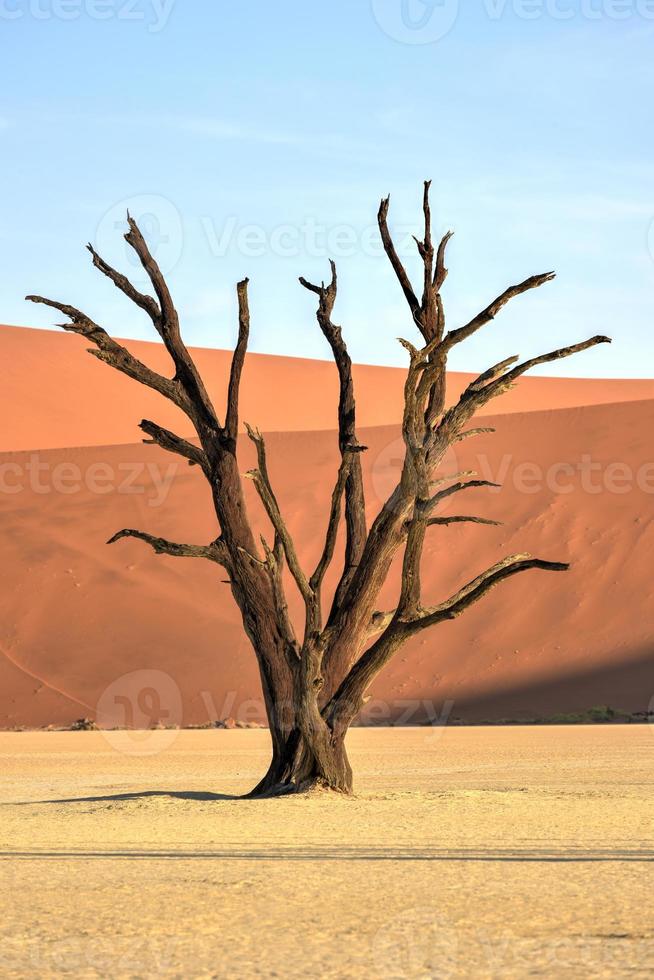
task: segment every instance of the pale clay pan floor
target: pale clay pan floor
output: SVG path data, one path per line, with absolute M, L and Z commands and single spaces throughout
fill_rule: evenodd
M 253 802 L 220 798 L 249 790 L 266 767 L 269 734 L 259 731 L 202 731 L 135 733 L 0 733 L 1 803 L 0 977 L 392 977 L 651 977 L 654 960 L 652 770 L 654 731 L 645 726 L 424 730 L 354 730 L 348 740 L 358 794 L 351 800 L 322 795 Z

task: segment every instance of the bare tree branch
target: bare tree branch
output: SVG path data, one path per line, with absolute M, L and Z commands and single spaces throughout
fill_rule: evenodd
M 339 403 L 338 408 L 339 448 L 343 462 L 348 457 L 347 477 L 345 487 L 345 509 L 346 531 L 345 560 L 343 572 L 334 596 L 332 615 L 341 604 L 361 557 L 367 537 L 367 530 L 362 469 L 360 455 L 366 448 L 360 445 L 356 433 L 356 411 L 352 364 L 340 327 L 332 322 L 332 314 L 337 296 L 337 274 L 335 262 L 330 261 L 331 279 L 329 285 L 316 285 L 300 276 L 300 282 L 306 289 L 316 294 L 319 298 L 317 317 L 320 328 L 330 346 L 339 376 Z
M 135 538 L 148 544 L 156 553 L 176 557 L 205 558 L 221 565 L 230 570 L 230 561 L 228 552 L 220 538 L 206 546 L 202 546 L 173 542 L 135 529 L 123 529 L 115 534 L 106 544 L 113 544 L 125 538 Z
M 503 580 L 525 571 L 536 569 L 551 571 L 567 571 L 570 566 L 566 563 L 552 562 L 534 558 L 527 554 L 519 554 L 505 558 L 475 578 L 442 604 L 423 611 L 419 617 L 405 624 L 410 633 L 425 629 L 442 621 L 456 618 L 472 605 L 478 601 Z
M 313 603 L 314 597 L 313 591 L 300 564 L 292 537 L 288 531 L 271 484 L 268 471 L 264 438 L 260 432 L 246 423 L 247 434 L 257 449 L 258 469 L 250 471 L 245 475 L 253 481 L 275 531 L 281 540 L 289 569 L 308 608 Z
M 511 356 L 493 366 L 479 376 L 468 386 L 467 391 L 473 393 L 482 389 L 490 382 L 494 380 L 519 359 L 518 356 Z
M 431 212 L 429 198 L 431 181 L 425 181 L 423 196 L 424 238 L 422 242 L 416 239 L 416 243 L 424 266 L 422 299 L 420 315 L 421 329 L 426 341 L 431 341 L 436 336 L 438 316 L 438 311 L 436 305 L 436 293 L 434 287 L 434 275 L 433 271 L 434 259 L 434 251 L 431 232 Z
M 289 613 L 287 601 L 283 583 L 284 546 L 280 536 L 276 531 L 272 550 L 262 535 L 261 542 L 266 558 L 266 566 L 270 577 L 278 620 L 289 650 L 293 652 L 293 656 L 295 660 L 299 657 L 300 652 L 295 633 Z
M 187 396 L 177 381 L 163 377 L 145 365 L 109 336 L 106 331 L 79 310 L 69 305 L 35 295 L 28 295 L 26 300 L 55 309 L 67 316 L 71 322 L 60 324 L 64 330 L 78 334 L 95 344 L 98 350 L 88 350 L 94 356 L 135 380 L 157 391 L 175 404 L 192 418 L 192 408 Z
M 457 443 L 476 436 L 486 434 L 494 434 L 497 429 L 490 427 L 479 427 L 458 434 L 452 439 L 453 443 Z
M 448 270 L 445 265 L 445 255 L 448 244 L 453 235 L 453 231 L 448 231 L 443 238 L 439 246 L 434 277 L 433 289 L 435 294 L 436 310 L 436 332 L 439 339 L 442 338 L 445 330 L 445 315 L 443 303 L 441 295 L 441 291 L 448 274 Z M 430 413 L 431 418 L 438 412 L 434 407 Z
M 352 460 L 354 454 L 348 453 L 343 458 L 339 471 L 336 484 L 332 496 L 330 512 L 324 548 L 317 566 L 310 580 L 311 589 L 316 593 L 321 587 L 326 572 L 332 560 L 336 543 L 341 514 L 341 504 Z
M 599 345 L 613 342 L 607 335 L 597 335 L 585 341 L 532 358 L 520 364 L 499 378 L 493 383 L 499 386 L 516 380 L 534 367 L 566 358 Z
M 150 437 L 150 441 L 160 446 L 166 450 L 186 458 L 193 465 L 199 465 L 207 477 L 211 474 L 208 460 L 203 450 L 168 430 L 149 420 L 142 420 L 139 426 Z
M 382 199 L 378 214 L 378 224 L 384 249 L 399 282 L 409 306 L 413 320 L 426 342 L 442 338 L 444 327 L 444 314 L 440 291 L 446 279 L 445 255 L 448 242 L 452 236 L 452 232 L 446 233 L 439 245 L 434 269 L 434 251 L 431 226 L 431 212 L 429 198 L 431 181 L 425 181 L 423 195 L 424 237 L 421 241 L 413 236 L 423 263 L 423 282 L 422 299 L 419 301 L 405 268 L 396 251 L 388 225 L 388 214 L 391 198 Z
M 378 213 L 378 224 L 384 249 L 394 270 L 409 306 L 416 326 L 422 331 L 420 303 L 414 291 L 406 271 L 397 253 L 389 230 L 387 221 L 390 202 L 390 195 L 381 201 Z
M 323 712 L 337 731 L 350 723 L 350 718 L 359 712 L 366 691 L 372 681 L 389 661 L 400 646 L 413 635 L 442 621 L 456 618 L 502 581 L 524 571 L 535 569 L 554 571 L 566 571 L 570 565 L 534 559 L 527 555 L 518 555 L 508 557 L 483 573 L 438 607 L 426 611 L 420 616 L 404 623 L 400 620 L 397 613 L 375 613 L 369 625 L 368 635 L 383 630 L 375 642 L 354 665 Z
M 250 316 L 248 298 L 248 286 L 249 282 L 247 278 L 238 283 L 237 290 L 239 313 L 239 330 L 238 341 L 233 355 L 230 374 L 226 415 L 224 430 L 225 437 L 235 445 L 238 433 L 238 409 L 241 377 L 248 345 L 250 326 Z
M 426 514 L 432 513 L 435 508 L 444 500 L 455 494 L 466 490 L 485 487 L 498 488 L 502 485 L 486 480 L 478 480 L 460 481 L 434 495 L 426 502 L 424 510 Z
M 497 316 L 500 310 L 512 299 L 528 291 L 539 287 L 553 280 L 556 275 L 553 271 L 543 274 L 533 276 L 521 283 L 508 288 L 487 307 L 467 324 L 448 333 L 443 342 L 445 347 L 448 351 L 455 345 L 466 339 Z
M 218 430 L 219 424 L 214 408 L 193 360 L 181 337 L 178 315 L 169 290 L 161 271 L 135 221 L 127 214 L 129 230 L 124 238 L 136 253 L 151 282 L 159 302 L 160 315 L 155 321 L 155 325 L 175 366 L 177 378 L 184 389 L 196 413 L 198 424 L 212 430 Z
M 115 285 L 124 295 L 147 313 L 156 326 L 161 316 L 161 312 L 156 302 L 151 296 L 142 293 L 134 287 L 128 278 L 105 262 L 89 242 L 87 247 L 92 256 L 94 266 L 112 281 Z
M 445 265 L 445 258 L 446 250 L 450 240 L 453 237 L 454 231 L 448 231 L 444 236 L 441 241 L 438 249 L 436 267 L 434 275 L 434 288 L 438 294 L 444 284 L 448 274 L 448 270 Z
M 611 343 L 611 339 L 603 335 L 596 335 L 588 340 L 532 358 L 503 373 L 504 369 L 518 359 L 514 356 L 506 359 L 485 372 L 469 385 L 462 395 L 458 403 L 445 414 L 441 423 L 443 429 L 452 429 L 454 433 L 458 434 L 460 427 L 472 417 L 477 411 L 491 400 L 509 390 L 520 377 L 536 366 L 557 361 L 605 343 Z
M 376 611 L 372 615 L 368 632 L 368 638 L 384 632 L 396 616 L 397 610 L 393 610 L 388 612 Z
M 472 516 L 452 516 L 448 517 L 430 518 L 427 522 L 427 526 L 446 526 L 461 523 L 472 523 L 490 526 L 502 526 L 503 522 Z

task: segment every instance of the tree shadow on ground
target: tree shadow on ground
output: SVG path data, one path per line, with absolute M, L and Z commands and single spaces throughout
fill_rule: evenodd
M 205 792 L 183 791 L 149 790 L 151 791 L 133 792 L 116 794 L 53 799 L 10 802 L 5 802 L 2 806 L 26 806 L 60 804 L 115 802 L 153 798 L 167 798 L 198 802 L 217 801 L 231 801 L 244 799 L 238 795 Z

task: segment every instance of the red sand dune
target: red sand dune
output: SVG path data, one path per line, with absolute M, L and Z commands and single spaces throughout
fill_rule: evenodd
M 4 451 L 131 443 L 141 438 L 136 424 L 145 416 L 168 426 L 177 421 L 180 434 L 190 434 L 188 421 L 168 402 L 146 389 L 135 390 L 135 383 L 83 353 L 89 345 L 77 336 L 61 332 L 0 326 L 0 355 L 2 359 L 3 384 L 0 390 L 0 419 L 4 420 L 0 449 Z M 241 418 L 270 433 L 334 429 L 338 386 L 333 362 L 249 353 L 242 393 Z M 648 399 L 654 399 L 654 380 L 619 380 L 528 377 L 491 409 L 495 413 L 510 413 Z M 359 427 L 397 424 L 401 416 L 405 372 L 401 369 L 372 366 L 355 366 Z M 200 349 L 193 352 L 210 391 L 222 393 L 231 357 L 230 351 Z M 161 372 L 169 372 L 168 356 L 160 343 L 129 341 L 129 347 L 135 355 Z M 453 372 L 449 377 L 452 398 L 475 376 Z
M 102 692 L 127 692 L 129 672 L 142 669 L 167 673 L 150 675 L 163 707 L 172 696 L 171 720 L 189 724 L 250 711 L 246 719 L 256 717 L 260 692 L 254 661 L 229 593 L 215 569 L 198 562 L 158 557 L 136 541 L 106 547 L 104 542 L 119 527 L 138 527 L 173 538 L 203 542 L 215 533 L 208 493 L 200 475 L 177 459 L 139 441 L 138 420 L 149 417 L 188 433 L 172 406 L 87 356 L 81 339 L 54 332 L 4 327 L 0 329 L 2 447 L 0 474 L 3 561 L 0 566 L 0 726 L 40 726 L 93 715 Z M 505 521 L 503 528 L 468 526 L 433 529 L 424 562 L 424 594 L 434 603 L 501 556 L 522 550 L 574 564 L 566 576 L 534 572 L 506 583 L 462 618 L 423 635 L 399 654 L 374 687 L 371 715 L 420 720 L 430 713 L 423 703 L 453 701 L 452 714 L 476 719 L 582 710 L 598 704 L 643 711 L 654 692 L 651 556 L 654 539 L 654 469 L 651 445 L 654 425 L 654 382 L 530 378 L 493 407 L 498 434 L 465 443 L 447 469 L 475 469 L 504 483 L 501 492 L 474 491 L 455 508 Z M 338 460 L 333 429 L 336 392 L 335 369 L 331 363 L 250 354 L 245 372 L 242 417 L 267 430 L 272 479 L 305 563 L 316 561 Z M 397 442 L 403 371 L 389 368 L 357 367 L 360 440 L 370 447 L 365 459 L 368 502 L 372 516 L 397 475 L 400 447 Z M 195 353 L 218 405 L 224 397 L 228 353 L 204 350 Z M 139 357 L 164 370 L 165 354 L 157 344 L 129 343 Z M 247 439 L 241 447 L 244 470 L 252 463 Z M 469 376 L 451 376 L 452 397 Z M 182 717 L 175 717 L 174 690 L 181 690 Z M 392 604 L 397 573 L 381 603 Z

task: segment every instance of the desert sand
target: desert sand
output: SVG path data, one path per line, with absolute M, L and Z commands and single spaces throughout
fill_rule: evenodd
M 1 862 L 0 973 L 3 977 L 274 977 L 505 978 L 650 977 L 654 949 L 651 901 L 652 730 L 648 726 L 353 730 L 347 738 L 357 778 L 353 799 L 323 794 L 253 802 L 230 798 L 252 787 L 268 759 L 267 733 L 252 731 L 112 733 L 5 733 L 0 735 Z
M 0 325 L 0 349 L 3 367 L 3 385 L 0 391 L 0 418 L 8 421 L 2 437 L 2 452 L 131 443 L 138 439 L 137 421 L 154 413 L 163 426 L 176 423 L 182 435 L 190 434 L 189 422 L 170 403 L 84 354 L 88 345 L 79 337 L 54 330 L 40 330 Z M 333 362 L 249 353 L 241 394 L 241 416 L 267 432 L 334 430 L 338 383 Z M 654 399 L 654 380 L 525 377 L 517 388 L 494 405 L 493 412 L 510 413 Z M 396 425 L 402 416 L 404 369 L 356 364 L 354 369 L 359 427 Z M 232 351 L 193 348 L 193 355 L 211 394 L 221 395 L 225 391 Z M 124 341 L 135 356 L 166 374 L 170 371 L 169 359 L 161 343 Z M 449 378 L 451 399 L 457 395 L 476 375 L 450 371 Z
M 137 541 L 103 544 L 120 527 L 136 527 L 174 539 L 203 543 L 217 532 L 202 475 L 156 447 L 142 445 L 138 421 L 150 417 L 187 435 L 188 428 L 168 403 L 87 356 L 81 339 L 59 332 L 3 327 L 0 331 L 4 384 L 0 390 L 2 545 L 0 572 L 0 727 L 66 725 L 81 717 L 95 717 L 99 703 L 127 697 L 128 706 L 114 723 L 202 725 L 229 716 L 251 722 L 263 720 L 257 671 L 229 592 L 215 569 L 200 562 L 159 557 Z M 447 460 L 447 472 L 472 469 L 504 486 L 470 492 L 442 513 L 473 513 L 505 522 L 503 527 L 456 526 L 432 530 L 423 571 L 425 597 L 436 603 L 504 555 L 526 551 L 548 559 L 573 562 L 566 576 L 533 572 L 505 584 L 462 618 L 423 635 L 403 651 L 376 683 L 367 716 L 377 722 L 423 723 L 442 717 L 480 720 L 579 712 L 603 704 L 631 711 L 646 711 L 653 695 L 652 644 L 654 608 L 650 570 L 653 541 L 654 468 L 651 435 L 654 425 L 654 382 L 528 378 L 493 407 L 483 424 L 497 427 L 497 434 L 467 442 Z M 267 433 L 271 476 L 303 561 L 316 563 L 338 460 L 335 433 L 336 373 L 332 363 L 250 354 L 245 368 L 242 417 Z M 401 447 L 397 425 L 404 372 L 393 368 L 357 367 L 356 377 L 368 507 L 372 518 L 398 478 Z M 223 404 L 229 355 L 224 351 L 194 352 L 217 404 Z M 139 357 L 164 370 L 166 357 L 160 344 L 129 343 Z M 240 451 L 244 471 L 252 464 L 251 445 L 244 438 Z M 395 573 L 381 601 L 391 607 L 398 587 Z M 450 399 L 471 376 L 451 375 Z M 258 502 L 250 497 L 251 513 L 266 531 Z

